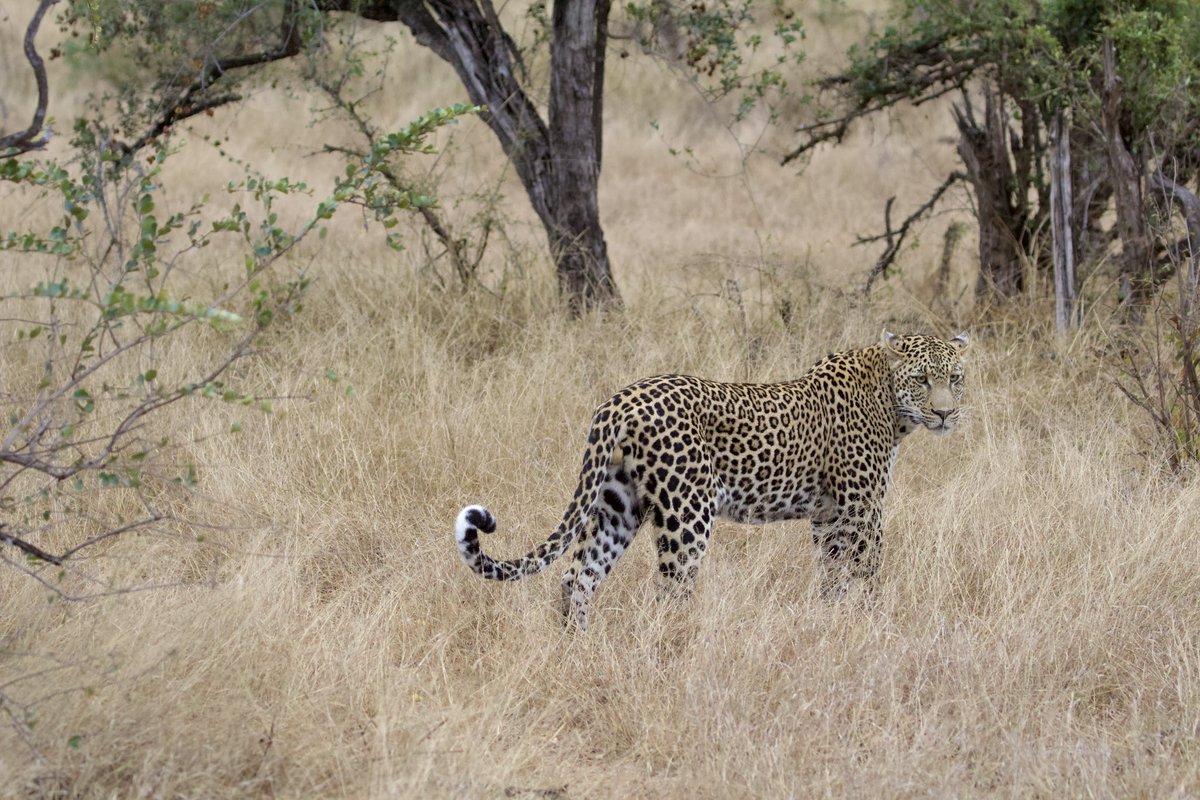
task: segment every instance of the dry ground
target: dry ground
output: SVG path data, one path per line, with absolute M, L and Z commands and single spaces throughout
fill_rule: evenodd
M 46 590 L 13 570 L 0 571 L 0 692 L 38 703 L 30 740 L 0 723 L 0 795 L 7 797 L 979 797 L 1191 797 L 1200 793 L 1200 559 L 1194 542 L 1200 487 L 1154 468 L 1142 420 L 1113 387 L 1099 311 L 1086 331 L 1063 343 L 1050 336 L 1044 304 L 988 316 L 963 306 L 935 314 L 922 287 L 940 252 L 936 224 L 906 260 L 905 274 L 868 302 L 836 287 L 858 287 L 873 253 L 848 246 L 854 234 L 869 231 L 887 194 L 936 186 L 949 154 L 932 110 L 866 132 L 798 177 L 762 158 L 735 178 L 696 177 L 645 123 L 655 110 L 712 153 L 729 144 L 699 109 L 618 61 L 607 138 L 603 208 L 627 312 L 573 323 L 559 314 L 537 231 L 508 183 L 512 242 L 484 278 L 504 293 L 437 291 L 415 246 L 400 260 L 348 223 L 299 259 L 318 280 L 302 314 L 274 331 L 250 378 L 271 391 L 299 396 L 268 417 L 245 416 L 242 434 L 207 438 L 190 448 L 202 481 L 180 516 L 220 524 L 200 541 L 187 525 L 115 543 L 85 568 L 122 581 L 187 584 L 80 604 L 47 603 Z M 462 567 L 453 545 L 452 518 L 465 502 L 487 502 L 502 527 L 486 544 L 493 554 L 521 554 L 551 530 L 571 494 L 591 408 L 621 386 L 644 375 L 677 370 L 723 379 L 780 380 L 796 375 L 827 350 L 872 343 L 883 325 L 952 334 L 961 323 L 972 332 L 966 425 L 948 439 L 916 434 L 902 448 L 886 522 L 887 554 L 876 606 L 818 598 L 806 522 L 755 528 L 721 523 L 691 603 L 658 602 L 651 582 L 653 547 L 641 537 L 597 597 L 588 635 L 564 635 L 555 618 L 558 570 L 518 585 L 485 584 Z M 267 93 L 217 125 L 270 172 L 318 170 L 283 120 L 308 106 Z M 454 134 L 450 197 L 504 181 L 487 132 L 471 122 Z M 457 100 L 451 81 L 424 60 L 425 85 L 393 112 L 400 123 L 429 105 Z M 181 202 L 222 163 L 192 140 L 187 171 L 170 184 Z M 227 426 L 226 412 L 186 409 L 164 423 L 184 435 Z M 5 188 L 6 230 L 49 213 Z M 172 358 L 201 358 L 216 342 L 182 342 Z M 4 256 L 0 286 L 11 292 L 15 262 Z M 969 253 L 962 254 L 958 283 L 969 282 Z M 327 367 L 343 375 L 337 386 L 321 379 Z

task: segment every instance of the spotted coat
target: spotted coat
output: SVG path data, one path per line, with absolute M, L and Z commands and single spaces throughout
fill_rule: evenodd
M 662 375 L 631 384 L 599 406 L 594 415 L 577 488 L 556 531 L 521 559 L 496 560 L 481 550 L 478 533 L 495 531 L 495 518 L 484 506 L 468 505 L 457 515 L 456 534 L 459 552 L 471 570 L 490 580 L 514 580 L 538 573 L 575 544 L 574 560 L 561 579 L 564 619 L 586 630 L 589 599 L 647 520 L 655 526 L 659 578 L 667 590 L 689 589 L 705 556 L 716 516 L 752 524 L 805 518 L 811 520 L 813 540 L 824 567 L 822 590 L 828 594 L 843 591 L 851 578 L 872 578 L 880 563 L 883 502 L 901 439 L 921 426 L 941 435 L 957 426 L 964 387 L 962 356 L 968 342 L 964 333 L 948 341 L 923 335 L 898 336 L 885 331 L 877 345 L 824 357 L 798 380 L 775 384 L 721 383 L 683 375 Z

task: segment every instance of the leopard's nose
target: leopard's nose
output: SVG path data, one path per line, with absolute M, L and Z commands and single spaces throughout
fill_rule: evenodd
M 944 425 L 948 417 L 953 411 L 949 409 L 932 409 L 933 413 L 939 417 L 940 421 Z

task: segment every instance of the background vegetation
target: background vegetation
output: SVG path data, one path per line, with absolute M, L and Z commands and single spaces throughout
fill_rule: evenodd
M 1193 544 L 1200 494 L 1189 465 L 1178 346 L 1188 250 L 1137 321 L 1125 312 L 1116 247 L 1080 276 L 1082 324 L 1059 335 L 1049 265 L 1030 257 L 1020 293 L 1000 306 L 979 295 L 973 195 L 964 184 L 949 188 L 933 217 L 915 219 L 886 279 L 864 294 L 878 252 L 854 243 L 885 229 L 885 197 L 900 195 L 905 216 L 961 163 L 949 97 L 861 120 L 797 174 L 777 163 L 796 144 L 783 124 L 764 133 L 765 105 L 738 118 L 739 92 L 714 107 L 712 91 L 681 83 L 678 62 L 646 58 L 636 38 L 612 41 L 598 204 L 624 311 L 572 319 L 562 301 L 542 226 L 484 121 L 468 113 L 384 163 L 393 173 L 360 171 L 377 141 L 437 107 L 468 100 L 453 69 L 391 27 L 358 20 L 330 40 L 330 53 L 369 54 L 337 93 L 304 80 L 303 64 L 277 63 L 245 79 L 234 104 L 176 122 L 169 152 L 145 151 L 111 186 L 134 186 L 105 226 L 97 211 L 73 261 L 55 253 L 63 184 L 0 183 L 3 231 L 46 231 L 45 255 L 19 241 L 0 255 L 0 384 L 6 419 L 41 396 L 49 361 L 55 386 L 69 385 L 90 324 L 107 323 L 101 349 L 165 319 L 184 322 L 95 390 L 55 407 L 103 431 L 126 409 L 235 354 L 219 390 L 156 407 L 123 457 L 154 453 L 133 485 L 128 474 L 25 486 L 20 464 L 5 460 L 4 530 L 56 555 L 156 510 L 154 523 L 94 542 L 58 566 L 6 545 L 0 577 L 0 792 L 5 796 L 373 796 L 652 797 L 1017 795 L 1190 796 L 1200 791 L 1200 560 Z M 723 523 L 691 604 L 659 603 L 652 587 L 652 548 L 642 543 L 601 590 L 586 638 L 559 630 L 554 576 L 515 585 L 486 584 L 464 570 L 450 541 L 453 516 L 465 502 L 486 502 L 501 520 L 491 551 L 520 554 L 552 528 L 569 498 L 591 408 L 640 376 L 673 370 L 732 380 L 787 380 L 829 350 L 872 343 L 882 328 L 971 334 L 967 425 L 950 439 L 914 436 L 901 454 L 889 503 L 878 607 L 819 599 L 805 522 L 754 528 Z M 50 63 L 55 136 L 45 154 L 67 164 L 75 114 L 113 125 L 117 99 L 93 111 L 84 99 L 138 76 L 127 55 L 66 45 Z M 846 47 L 885 27 L 884 5 L 824 3 L 806 9 L 806 74 L 843 74 Z M 156 297 L 147 281 L 171 280 L 166 305 L 108 315 L 110 292 L 29 339 L 53 298 L 29 290 L 82 273 Z M 11 15 L 2 28 L 0 132 L 24 127 L 35 93 L 18 48 L 25 20 Z M 185 223 L 157 237 L 175 210 L 210 223 L 234 219 L 236 202 L 251 224 L 192 247 Z M 285 188 L 266 210 L 244 182 L 264 176 Z M 327 220 L 319 214 L 342 180 L 359 180 Z M 48 350 L 53 332 L 76 348 Z

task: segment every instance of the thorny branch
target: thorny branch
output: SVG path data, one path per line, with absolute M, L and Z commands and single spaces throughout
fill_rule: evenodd
M 0 684 L 0 708 L 23 743 L 37 761 L 44 763 L 46 759 L 36 746 L 33 735 L 36 708 L 48 700 L 92 688 L 98 683 L 116 686 L 129 686 L 160 669 L 167 659 L 175 656 L 178 652 L 173 648 L 166 648 L 144 668 L 132 671 L 118 670 L 111 654 L 88 656 L 78 660 L 67 660 L 51 654 L 21 652 L 5 649 L 0 652 L 7 660 L 24 662 L 30 660 L 49 662 L 49 666 L 22 673 Z M 81 680 L 45 680 L 51 676 L 76 673 Z M 88 669 L 95 674 L 88 679 L 82 673 Z
M 46 445 L 40 445 L 41 437 L 54 426 L 46 418 L 54 404 L 67 397 L 71 391 L 122 354 L 145 345 L 156 336 L 145 333 L 116 347 L 35 404 L 10 430 L 0 447 L 0 463 L 8 463 L 19 467 L 0 483 L 0 488 L 6 487 L 27 469 L 39 472 L 56 481 L 62 481 L 84 472 L 102 469 L 125 447 L 128 437 L 139 428 L 146 417 L 192 394 L 198 388 L 213 383 L 250 352 L 251 345 L 261 331 L 255 327 L 243 336 L 204 376 L 163 395 L 148 397 L 128 412 L 111 432 L 91 441 L 104 443 L 98 452 L 86 458 L 81 454 L 74 462 L 65 465 L 58 463 L 59 456 L 70 448 L 77 450 L 85 443 L 56 441 Z M 152 525 L 166 518 L 162 513 L 147 509 L 150 513 L 142 519 L 106 530 L 56 555 L 11 532 L 0 521 L 0 541 L 42 561 L 61 566 L 67 559 L 88 547 L 136 529 Z M 0 554 L 0 560 L 31 576 L 66 599 L 81 599 L 62 592 L 35 572 Z M 291 250 L 314 226 L 310 227 L 270 257 L 271 263 Z M 200 316 L 191 314 L 170 330 L 178 330 L 181 325 L 198 321 Z M 294 289 L 277 304 L 281 308 L 286 307 L 293 299 Z M 240 290 L 236 285 L 226 293 L 230 296 Z M 112 590 L 103 594 L 123 593 L 128 590 Z M 25 436 L 22 444 L 19 436 L 23 431 Z
M 102 467 L 108 458 L 115 453 L 119 445 L 144 417 L 189 395 L 192 391 L 186 385 L 166 395 L 145 400 L 130 411 L 107 438 L 107 442 L 101 450 L 90 458 L 67 466 L 60 466 L 47 459 L 57 455 L 64 447 L 53 446 L 40 452 L 32 448 L 38 436 L 30 436 L 23 447 L 13 447 L 16 441 L 6 441 L 4 448 L 0 450 L 0 462 L 6 462 L 42 473 L 60 482 L 82 472 Z M 153 337 L 143 336 L 122 345 L 26 413 L 26 420 L 35 419 L 47 410 L 53 400 L 62 397 L 118 354 L 143 345 Z M 248 352 L 248 347 L 256 332 L 251 332 L 205 377 L 189 386 L 198 387 L 213 382 L 231 366 Z M 8 438 L 13 440 L 20 427 L 15 425 Z M 40 433 L 47 426 L 39 426 Z M 3 483 L 11 481 L 12 476 Z
M 1 485 L 6 486 L 27 469 L 39 472 L 59 482 L 82 473 L 104 468 L 111 457 L 123 449 L 127 438 L 147 416 L 190 395 L 193 387 L 206 385 L 216 380 L 248 352 L 248 346 L 258 331 L 251 331 L 199 382 L 183 386 L 163 396 L 148 398 L 129 411 L 112 432 L 100 440 L 105 442 L 100 451 L 86 459 L 81 457 L 73 463 L 64 466 L 55 462 L 68 445 L 60 442 L 35 449 L 40 436 L 49 426 L 45 424 L 37 426 L 39 434 L 31 435 L 21 447 L 10 441 L 0 452 L 0 461 L 16 465 L 18 469 L 6 477 Z M 147 517 L 108 529 L 79 543 L 56 555 L 17 535 L 0 521 L 0 544 L 6 544 L 42 561 L 59 566 L 79 552 L 100 542 L 161 521 L 167 517 L 160 512 L 152 511 Z M 25 417 L 33 420 L 46 412 L 52 399 L 65 393 L 65 388 L 35 406 Z M 115 353 L 145 344 L 152 337 L 142 336 L 122 346 Z M 109 362 L 114 354 L 110 353 L 108 358 L 102 360 L 87 371 L 90 375 L 102 365 Z M 9 437 L 11 441 L 18 428 L 14 428 Z

